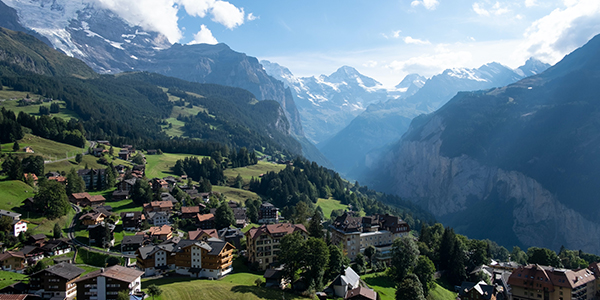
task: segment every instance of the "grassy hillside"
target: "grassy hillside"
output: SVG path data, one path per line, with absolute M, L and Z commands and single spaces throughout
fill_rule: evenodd
M 186 154 L 180 154 L 164 153 L 160 155 L 146 155 L 146 159 L 147 163 L 146 168 L 146 178 L 152 178 L 157 177 L 161 178 L 175 175 L 171 171 L 171 169 L 175 164 L 177 160 L 181 160 L 187 157 L 197 157 L 202 160 L 203 156 L 194 155 Z
M 339 200 L 331 199 L 333 198 L 327 199 L 319 198 L 317 202 L 317 206 L 320 206 L 323 211 L 323 214 L 326 219 L 329 219 L 330 216 L 332 211 L 338 209 L 347 209 L 348 207 L 347 205 L 341 204 Z
M 251 199 L 249 198 L 256 199 L 260 197 L 255 193 L 247 190 L 234 188 L 233 187 L 217 186 L 213 186 L 213 191 L 221 193 L 229 199 L 229 200 L 233 200 L 240 203 L 245 203 L 246 199 Z
M 0 181 L 0 209 L 9 210 L 14 210 L 14 208 L 19 207 L 26 198 L 34 196 L 34 188 L 21 181 L 12 180 L 12 181 L 4 180 L 6 181 Z
M 19 281 L 21 281 L 27 279 L 27 275 L 23 274 L 20 274 L 8 271 L 0 271 L 0 289 L 8 286 Z
M 72 118 L 78 118 L 78 115 L 74 112 L 66 108 L 66 103 L 62 101 L 55 100 L 51 102 L 47 102 L 40 104 L 35 104 L 24 106 L 19 106 L 18 100 L 9 100 L 14 97 L 3 97 L 3 95 L 13 95 L 10 90 L 5 93 L 0 93 L 0 99 L 10 99 L 1 102 L 1 106 L 8 110 L 11 110 L 17 115 L 22 111 L 26 113 L 38 116 L 40 107 L 43 106 L 49 109 L 52 103 L 58 103 L 60 107 L 60 112 L 55 114 L 51 114 L 52 117 L 58 117 L 66 120 L 70 120 Z M 33 100 L 39 98 L 30 94 Z M 26 94 L 28 93 L 16 92 L 14 94 Z M 16 99 L 20 99 L 26 96 L 22 96 Z
M 36 155 L 40 155 L 44 157 L 44 160 L 51 160 L 64 159 L 68 153 L 69 157 L 74 157 L 77 153 L 81 153 L 86 150 L 69 145 L 53 141 L 29 134 L 25 134 L 24 138 L 18 141 L 20 148 L 22 149 L 27 146 L 31 146 Z M 12 152 L 13 143 L 9 143 L 5 144 L 2 144 L 2 152 L 5 153 Z M 28 155 L 21 151 L 20 149 L 19 154 Z
M 263 161 L 259 161 L 256 165 L 246 166 L 247 167 L 228 169 L 224 170 L 224 175 L 231 179 L 235 178 L 239 173 L 247 184 L 252 177 L 259 178 L 260 175 L 271 171 L 278 172 L 284 169 L 286 165 L 277 164 L 269 162 Z
M 368 285 L 378 293 L 381 300 L 394 300 L 396 290 L 395 286 L 395 282 L 388 277 L 383 273 L 373 273 L 369 274 L 360 276 Z M 437 283 L 434 282 L 434 286 L 427 297 L 427 300 L 452 300 L 456 299 L 457 294 L 446 289 Z

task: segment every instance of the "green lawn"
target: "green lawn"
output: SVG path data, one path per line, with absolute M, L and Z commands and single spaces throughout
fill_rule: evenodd
M 253 282 L 258 278 L 264 279 L 261 274 L 250 273 L 245 266 L 244 267 L 239 258 L 234 261 L 234 274 L 230 274 L 218 280 L 195 279 L 184 277 L 152 279 L 148 279 L 142 280 L 142 287 L 145 291 L 149 285 L 154 284 L 158 285 L 163 291 L 161 297 L 156 297 L 156 300 L 176 299 L 181 300 L 210 299 L 218 300 L 225 299 L 307 299 L 288 292 L 285 293 L 276 289 L 269 289 L 262 287 L 256 287 Z
M 46 160 L 64 159 L 68 153 L 69 157 L 74 157 L 78 153 L 82 153 L 84 149 L 46 139 L 30 134 L 25 134 L 24 138 L 18 141 L 20 148 L 22 149 L 27 146 L 31 146 L 35 153 L 33 155 L 41 155 Z M 2 153 L 12 152 L 12 143 L 5 144 L 2 144 Z M 33 154 L 25 154 L 21 149 L 18 154 L 27 155 L 31 155 Z
M 167 176 L 175 176 L 171 172 L 171 168 L 175 165 L 176 161 L 188 157 L 194 156 L 202 159 L 203 156 L 192 155 L 188 154 L 180 154 L 164 153 L 161 155 L 146 155 L 146 178 L 154 178 L 156 177 L 163 178 Z
M 64 216 L 57 219 L 50 220 L 42 216 L 34 219 L 28 219 L 34 224 L 28 224 L 28 228 L 30 228 L 33 234 L 40 234 L 40 233 L 52 236 L 55 223 L 58 223 L 63 230 L 63 236 L 67 237 L 66 236 L 66 232 L 72 220 L 75 215 L 75 211 L 72 209 L 70 209 L 68 215 Z
M 74 158 L 67 160 L 45 164 L 45 171 L 55 171 L 68 173 L 72 167 L 77 170 L 84 169 L 86 165 L 90 168 L 96 169 L 101 168 L 107 168 L 107 166 L 102 164 L 98 163 L 99 158 L 92 155 L 84 155 L 81 163 L 77 164 Z M 115 165 L 121 164 L 131 166 L 131 163 L 117 158 L 113 159 L 108 155 L 105 155 L 105 157 L 109 163 L 111 162 Z M 62 157 L 64 159 L 64 153 Z M 115 149 L 115 154 L 117 151 Z
M 3 181 L 0 181 L 0 209 L 12 211 L 16 208 L 21 206 L 22 203 L 26 198 L 34 196 L 34 188 L 21 181 L 13 180 L 7 180 Z M 26 219 L 27 215 L 26 214 L 21 217 Z
M 18 100 L 9 100 L 0 102 L 0 106 L 8 110 L 11 110 L 17 115 L 22 111 L 26 113 L 34 115 L 39 116 L 39 110 L 40 106 L 44 106 L 50 108 L 51 102 L 47 102 L 40 104 L 35 104 L 24 106 L 18 106 Z M 67 120 L 74 118 L 78 119 L 78 115 L 74 112 L 66 108 L 66 103 L 63 101 L 55 100 L 51 103 L 59 103 L 60 108 L 60 112 L 49 116 L 54 117 L 58 117 Z M 3 95 L 24 95 L 16 98 L 20 100 L 28 93 L 24 93 L 12 91 L 8 91 L 4 93 L 0 93 L 0 99 L 10 99 L 16 97 L 3 97 Z M 38 96 L 29 95 L 34 99 L 38 99 Z
M 169 136 L 172 137 L 183 136 L 184 132 L 183 132 L 182 128 L 185 124 L 184 122 L 180 121 L 175 118 L 169 118 L 165 120 L 172 125 L 170 129 L 168 125 L 162 127 Z
M 252 177 L 254 177 L 258 179 L 260 175 L 271 171 L 278 172 L 284 169 L 287 165 L 280 164 L 276 164 L 269 162 L 263 161 L 259 161 L 257 164 L 239 168 L 228 169 L 224 170 L 224 175 L 228 177 L 228 180 L 233 181 L 239 173 L 245 181 L 246 185 Z
M 320 206 L 323 211 L 324 217 L 329 220 L 332 211 L 338 209 L 347 209 L 347 205 L 341 204 L 339 200 L 331 199 L 333 198 L 327 199 L 319 198 L 316 205 Z
M 382 271 L 381 273 L 375 273 L 363 275 L 361 277 L 367 284 L 379 294 L 381 300 L 394 300 L 396 291 L 395 284 L 390 278 L 385 275 Z M 457 294 L 446 289 L 434 282 L 434 286 L 427 297 L 428 300 L 452 300 L 456 299 Z
M 8 271 L 0 271 L 0 289 L 1 289 L 19 281 L 25 280 L 28 276 L 23 274 L 20 274 Z
M 35 94 L 26 92 L 16 91 L 12 88 L 6 86 L 2 86 L 2 88 L 0 91 L 0 100 L 18 99 L 19 100 L 24 98 L 29 94 L 31 98 L 36 99 L 40 97 L 40 95 Z M 10 105 L 7 103 L 12 101 L 2 101 L 4 102 L 0 102 L 3 105 Z
M 249 223 L 247 226 L 241 229 L 242 232 L 245 233 L 251 229 L 255 227 L 260 227 L 261 225 L 259 224 Z
M 119 214 L 122 212 L 138 211 L 142 211 L 143 207 L 136 204 L 130 199 L 125 199 L 125 200 L 106 202 L 106 205 L 110 206 L 113 208 L 113 212 Z
M 221 186 L 213 186 L 212 189 L 213 191 L 218 192 L 222 194 L 227 197 L 228 200 L 232 200 L 242 204 L 245 203 L 246 199 L 251 199 L 249 198 L 256 199 L 260 197 L 255 193 L 247 190 L 246 190 L 229 187 Z

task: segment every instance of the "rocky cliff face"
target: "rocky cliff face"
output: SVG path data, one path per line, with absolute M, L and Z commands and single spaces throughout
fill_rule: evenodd
M 553 194 L 534 179 L 516 171 L 507 171 L 494 166 L 487 166 L 466 155 L 450 158 L 439 154 L 442 142 L 440 138 L 445 128 L 444 119 L 435 115 L 424 127 L 417 140 L 403 141 L 392 151 L 387 153 L 383 161 L 390 162 L 388 166 L 380 165 L 378 169 L 389 175 L 390 191 L 406 199 L 412 199 L 426 207 L 438 218 L 461 232 L 466 232 L 472 238 L 489 238 L 507 245 L 542 246 L 557 250 L 561 245 L 594 253 L 600 249 L 600 224 L 587 219 L 579 213 L 561 203 Z

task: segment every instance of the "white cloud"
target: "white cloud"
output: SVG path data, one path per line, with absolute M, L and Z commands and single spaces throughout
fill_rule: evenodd
M 423 5 L 426 9 L 431 10 L 435 10 L 438 5 L 439 5 L 439 1 L 435 0 L 415 0 L 411 2 L 411 6 L 414 7 L 421 5 Z
M 416 39 L 409 36 L 408 36 L 404 38 L 404 42 L 407 44 L 427 45 L 429 44 L 431 44 L 430 42 L 426 40 Z
M 363 64 L 364 67 L 373 68 L 377 66 L 378 64 L 378 62 L 373 60 L 370 60 Z
M 440 44 L 435 47 L 435 52 L 427 54 L 423 54 L 418 56 L 414 56 L 404 60 L 395 60 L 390 63 L 386 67 L 397 72 L 428 74 L 440 72 L 443 69 L 455 67 L 462 67 L 470 63 L 473 57 L 469 51 L 457 50 L 450 50 L 450 45 Z
M 525 0 L 525 6 L 527 7 L 531 7 L 539 5 L 536 2 L 538 1 L 536 0 Z
M 211 20 L 224 26 L 230 30 L 243 24 L 246 19 L 250 21 L 257 18 L 250 13 L 246 16 L 243 8 L 239 8 L 232 4 L 226 1 L 216 0 L 146 0 L 142 1 L 120 0 L 89 0 L 96 2 L 102 7 L 110 10 L 117 14 L 131 24 L 141 26 L 146 30 L 159 32 L 166 36 L 171 43 L 178 42 L 183 36 L 181 30 L 178 26 L 178 22 L 179 18 L 177 14 L 180 9 L 185 9 L 188 15 L 195 17 L 204 18 L 210 15 Z
M 247 20 L 249 21 L 253 21 L 260 18 L 261 17 L 256 16 L 252 13 L 248 13 L 246 17 Z
M 213 45 L 218 43 L 217 39 L 213 36 L 211 31 L 203 24 L 202 23 L 201 28 L 201 29 L 198 33 L 194 34 L 194 40 L 188 43 L 188 45 L 199 44 L 203 43 L 206 44 L 213 44 Z
M 102 7 L 110 10 L 117 14 L 131 24 L 140 26 L 146 30 L 159 32 L 165 35 L 171 43 L 177 42 L 182 38 L 182 34 L 177 24 L 178 19 L 177 14 L 178 9 L 175 5 L 174 0 L 150 0 L 140 1 L 118 0 L 94 0 Z
M 477 14 L 481 16 L 486 16 L 495 15 L 497 16 L 505 14 L 510 12 L 510 11 L 507 7 L 500 4 L 500 2 L 495 2 L 495 3 L 491 8 L 487 9 L 484 6 L 484 4 L 475 2 L 472 6 L 473 11 Z
M 600 32 L 600 1 L 596 0 L 581 0 L 577 1 L 569 0 L 564 0 L 566 7 L 562 9 L 556 9 L 546 16 L 534 22 L 526 31 L 524 35 L 525 41 L 515 50 L 515 56 L 524 55 L 528 57 L 533 56 L 549 63 L 555 63 L 565 55 L 586 43 L 589 39 Z
M 383 33 L 381 33 L 382 36 L 387 39 L 395 38 L 399 38 L 400 36 L 401 30 L 395 30 L 397 31 L 392 31 L 392 33 L 388 35 L 389 34 Z
M 393 37 L 395 38 L 399 38 L 400 34 L 401 31 L 399 30 L 395 31 L 393 31 Z

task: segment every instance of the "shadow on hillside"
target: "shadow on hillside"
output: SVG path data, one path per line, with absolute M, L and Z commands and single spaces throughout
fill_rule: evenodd
M 367 283 L 370 286 L 378 286 L 386 288 L 395 288 L 395 284 L 391 278 L 383 274 L 374 277 L 364 278 L 363 277 L 363 281 Z
M 295 294 L 289 292 L 285 292 L 285 297 L 284 297 L 284 292 L 279 290 L 260 287 L 252 286 L 245 286 L 240 285 L 232 287 L 231 291 L 235 293 L 240 293 L 244 294 L 251 293 L 257 297 L 261 299 L 271 299 L 275 300 L 284 299 L 306 299 Z

